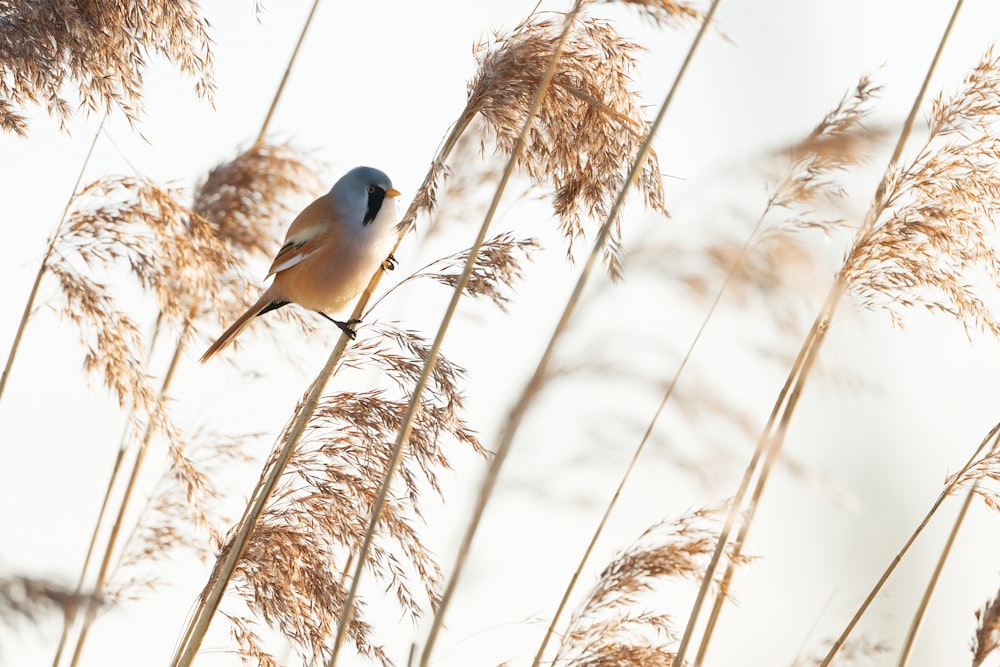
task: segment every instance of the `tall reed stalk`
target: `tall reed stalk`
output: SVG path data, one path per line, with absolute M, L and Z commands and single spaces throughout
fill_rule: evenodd
M 96 618 L 98 596 L 104 589 L 123 524 L 154 433 L 153 424 L 148 424 L 140 440 L 128 476 L 123 494 L 119 501 L 115 519 L 103 550 L 99 569 L 93 584 L 95 595 L 88 603 L 69 666 L 74 667 L 79 663 L 92 624 Z M 192 307 L 181 332 L 177 336 L 174 350 L 163 377 L 159 392 L 159 401 L 165 400 L 180 361 L 184 355 L 191 332 L 191 323 L 198 315 L 198 307 Z M 294 62 L 319 2 L 315 0 L 304 24 L 283 76 L 275 92 L 255 143 L 256 147 L 264 148 L 264 138 Z M 109 496 L 117 481 L 125 451 L 122 446 L 114 463 L 105 498 L 96 521 L 91 542 L 81 570 L 79 581 L 84 582 L 94 545 L 103 522 Z M 58 666 L 75 613 L 68 613 L 64 620 L 64 626 L 53 661 L 53 667 Z M 159 332 L 163 316 L 161 312 L 156 325 L 156 332 Z
M 901 648 L 896 667 L 904 667 L 908 664 L 912 651 L 938 581 L 953 547 L 960 529 L 971 505 L 972 501 L 977 494 L 978 481 L 968 490 L 947 538 L 943 545 L 939 556 L 914 615 Z
M 839 636 L 833 643 L 821 663 L 820 667 L 828 667 L 844 646 L 849 636 L 884 586 L 904 557 L 941 506 L 962 484 L 969 484 L 969 474 L 988 457 L 995 457 L 1000 448 L 1000 424 L 996 424 L 983 439 L 973 454 L 961 470 L 950 478 L 944 489 L 939 495 L 913 532 L 886 568 Z
M 288 432 L 272 465 L 252 492 L 251 499 L 238 523 L 232 538 L 224 547 L 187 624 L 171 662 L 171 667 L 186 667 L 193 662 L 210 624 L 254 530 L 275 490 L 282 475 L 303 434 L 324 390 L 345 352 L 349 341 L 346 334 L 342 334 L 317 377 L 311 385 L 300 411 Z M 471 120 L 471 116 L 463 116 L 447 137 L 425 178 L 421 191 L 430 190 L 440 173 L 440 167 L 454 148 L 465 128 Z M 382 271 L 378 270 L 359 298 L 350 319 L 360 319 L 381 279 Z M 400 241 L 415 221 L 420 202 L 414 199 L 400 224 Z
M 814 321 L 774 405 L 735 495 L 731 508 L 687 621 L 678 651 L 677 659 L 681 664 L 691 643 L 701 609 L 706 599 L 732 530 L 745 512 L 735 543 L 736 553 L 741 552 L 758 503 L 783 442 L 784 437 L 804 386 L 840 301 L 849 286 L 841 271 L 837 273 L 823 306 Z M 896 143 L 892 156 L 876 190 L 866 222 L 867 226 L 874 225 L 887 204 L 884 197 L 891 170 L 899 160 L 933 73 L 963 0 L 958 0 L 949 23 L 943 35 Z M 704 657 L 733 574 L 733 565 L 728 563 L 719 592 L 714 603 L 695 663 L 699 664 Z M 749 505 L 743 507 L 753 477 L 757 480 Z
M 3 395 L 13 363 L 19 349 L 21 340 L 34 309 L 39 288 L 46 273 L 62 229 L 65 223 L 84 174 L 91 160 L 97 141 L 100 136 L 107 118 L 107 114 L 103 114 L 89 146 L 59 220 L 51 236 L 37 271 L 14 336 L 0 379 L 0 400 Z

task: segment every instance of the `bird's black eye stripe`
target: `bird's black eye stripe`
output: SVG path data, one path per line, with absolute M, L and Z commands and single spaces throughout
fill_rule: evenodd
M 369 185 L 366 189 L 368 193 L 368 203 L 366 213 L 363 222 L 364 225 L 371 223 L 377 215 L 383 203 L 386 192 L 383 188 L 373 185 Z

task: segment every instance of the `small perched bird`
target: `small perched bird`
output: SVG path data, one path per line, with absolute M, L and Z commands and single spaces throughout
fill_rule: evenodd
M 363 290 L 378 267 L 387 261 L 394 261 L 390 254 L 397 237 L 396 227 L 398 216 L 394 200 L 399 194 L 386 174 L 379 170 L 363 166 L 352 169 L 337 181 L 329 192 L 315 200 L 294 219 L 267 275 L 275 278 L 258 300 L 213 343 L 199 360 L 203 363 L 231 342 L 255 317 L 293 302 L 318 312 L 353 337 L 352 324 L 335 320 L 326 313 L 339 311 Z

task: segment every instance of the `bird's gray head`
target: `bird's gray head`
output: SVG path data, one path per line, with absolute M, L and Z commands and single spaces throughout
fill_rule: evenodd
M 384 172 L 371 167 L 359 166 L 349 171 L 336 182 L 331 191 L 333 200 L 346 220 L 357 221 L 366 226 L 375 220 L 383 206 L 385 199 L 397 197 L 400 193 L 394 189 L 390 179 Z M 385 206 L 394 205 L 390 200 Z

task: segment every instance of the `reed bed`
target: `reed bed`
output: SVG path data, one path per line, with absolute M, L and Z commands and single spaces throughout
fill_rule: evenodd
M 47 467 L 61 466 L 60 446 L 87 446 L 91 460 L 71 498 L 55 487 L 31 510 L 37 530 L 46 532 L 48 513 L 100 505 L 84 544 L 59 548 L 59 571 L 50 575 L 0 561 L 0 662 L 20 665 L 36 639 L 53 667 L 94 664 L 399 665 L 461 664 L 590 667 L 728 664 L 736 645 L 743 665 L 932 664 L 939 645 L 976 667 L 996 660 L 1000 615 L 996 580 L 962 581 L 956 566 L 982 551 L 1000 506 L 1000 425 L 988 428 L 976 447 L 963 420 L 994 425 L 997 414 L 944 415 L 956 450 L 934 459 L 941 485 L 922 484 L 905 519 L 892 526 L 850 579 L 815 552 L 833 540 L 859 539 L 837 522 L 858 467 L 819 464 L 809 450 L 842 416 L 843 402 L 817 418 L 809 392 L 875 394 L 825 348 L 857 318 L 899 340 L 926 321 L 955 323 L 970 347 L 989 356 L 1000 333 L 996 221 L 1000 205 L 1000 60 L 987 45 L 961 81 L 943 82 L 936 68 L 962 18 L 959 1 L 903 122 L 879 112 L 891 84 L 864 72 L 820 113 L 740 170 L 715 169 L 704 187 L 672 172 L 672 117 L 698 101 L 690 92 L 706 50 L 729 41 L 724 2 L 578 1 L 567 7 L 540 6 L 475 42 L 464 104 L 434 128 L 443 138 L 414 181 L 396 250 L 352 308 L 360 322 L 353 340 L 295 305 L 254 321 L 249 333 L 208 368 L 196 365 L 197 349 L 247 307 L 290 219 L 331 181 L 331 166 L 270 132 L 282 115 L 317 27 L 341 9 L 313 3 L 272 95 L 259 101 L 263 125 L 238 146 L 199 145 L 222 156 L 212 168 L 165 182 L 137 173 L 95 175 L 91 152 L 44 247 L 16 255 L 34 281 L 19 321 L 9 318 L 12 342 L 0 386 L 0 413 L 11 472 L 5 500 L 13 516 L 27 485 L 45 489 L 46 470 L 19 466 L 30 446 L 51 452 Z M 147 119 L 148 69 L 154 62 L 194 83 L 191 97 L 216 101 L 230 83 L 217 78 L 213 24 L 196 2 L 0 2 L 0 128 L 6 141 L 29 145 L 47 123 L 63 137 L 82 118 L 100 122 L 91 147 L 115 146 L 112 133 L 140 133 Z M 52 442 L 42 421 L 59 417 L 60 383 L 106 400 L 110 415 L 73 423 L 77 443 Z M 36 342 L 50 335 L 73 342 L 87 385 L 70 382 L 39 361 Z M 173 595 L 184 598 L 145 624 L 147 647 L 136 656 L 115 626 Z M 662 39 L 682 44 L 669 75 L 647 78 L 645 50 Z M 897 452 L 899 407 L 886 407 L 867 447 Z M 755 575 L 769 562 L 813 547 L 812 554 L 760 588 Z M 38 377 L 50 386 L 44 415 L 14 412 Z M 814 628 L 763 626 L 753 618 L 788 618 L 788 599 Z M 889 495 L 918 461 L 897 461 L 883 485 Z M 965 616 L 959 637 L 928 622 L 943 614 Z M 965 587 L 968 609 L 948 609 L 950 588 Z M 875 608 L 910 620 L 907 627 L 877 622 Z M 906 406 L 914 422 L 937 405 Z M 916 575 L 927 552 L 937 563 Z M 253 12 L 266 25 L 267 5 Z

